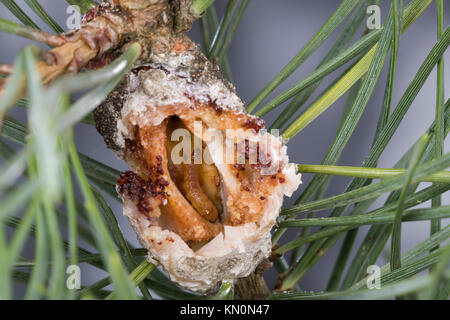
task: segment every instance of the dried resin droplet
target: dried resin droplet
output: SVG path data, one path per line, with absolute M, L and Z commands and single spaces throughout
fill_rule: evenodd
M 217 66 L 206 59 L 197 46 L 184 36 L 178 36 L 162 49 L 154 51 L 139 62 L 95 113 L 97 128 L 110 148 L 130 165 L 130 170 L 121 174 L 116 188 L 123 201 L 123 212 L 129 219 L 141 243 L 149 252 L 149 259 L 158 261 L 168 273 L 173 281 L 190 290 L 204 292 L 214 291 L 223 279 L 229 280 L 247 276 L 272 252 L 270 232 L 276 221 L 285 195 L 290 197 L 302 181 L 294 164 L 289 163 L 287 151 L 280 138 L 264 130 L 264 121 L 246 113 L 244 104 L 236 94 L 233 86 L 223 78 Z

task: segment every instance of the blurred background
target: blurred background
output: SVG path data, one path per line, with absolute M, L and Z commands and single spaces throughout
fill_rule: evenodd
M 341 1 L 333 0 L 252 0 L 242 20 L 228 54 L 234 83 L 241 98 L 247 103 L 286 65 L 320 28 L 337 8 Z M 435 5 L 431 4 L 420 17 L 401 37 L 393 97 L 393 109 L 402 96 L 423 61 L 436 42 L 436 20 Z M 436 74 L 435 70 L 426 82 L 382 156 L 378 165 L 383 168 L 392 167 L 430 125 L 435 118 Z M 306 164 L 320 164 L 335 136 L 345 102 L 344 96 L 288 143 L 288 152 L 292 162 Z M 379 82 L 360 121 L 338 164 L 349 166 L 360 166 L 370 148 L 382 103 L 388 64 L 386 63 Z M 80 123 L 76 128 L 76 144 L 80 151 L 121 171 L 127 170 L 127 165 L 107 149 L 101 137 L 94 128 Z M 303 290 L 324 290 L 341 245 L 341 240 L 299 281 Z M 313 71 L 327 53 L 342 28 L 338 28 L 333 34 L 294 74 L 270 95 L 269 99 L 274 97 Z M 406 251 L 429 236 L 429 222 L 408 222 L 403 225 L 403 237 L 402 250 Z M 15 55 L 30 41 L 0 33 L 0 63 L 13 63 Z M 59 0 L 41 0 L 40 2 L 63 28 L 67 28 L 67 2 Z M 139 246 L 133 231 L 124 217 L 120 203 L 104 194 L 115 214 L 127 239 L 135 245 Z M 341 177 L 333 177 L 325 196 L 335 195 L 343 192 L 351 180 Z M 104 276 L 103 272 L 87 265 L 82 265 L 82 284 L 90 284 Z M 448 49 L 445 55 L 445 98 L 448 99 L 450 92 L 450 53 Z M 311 179 L 311 174 L 303 174 L 303 184 L 292 198 L 285 201 L 285 205 L 290 205 Z M 340 68 L 325 79 L 316 92 L 320 92 L 344 70 Z M 189 33 L 192 39 L 201 44 L 200 26 L 197 21 Z M 270 125 L 284 107 L 280 107 L 263 117 Z M 225 9 L 227 0 L 215 0 L 219 20 Z M 391 1 L 381 0 L 382 22 L 386 18 Z M 0 3 L 0 17 L 15 21 L 14 17 Z M 269 285 L 274 286 L 277 274 L 272 268 L 266 275 Z M 16 108 L 10 115 L 24 121 L 27 113 Z M 21 0 L 16 2 L 36 21 L 40 20 Z M 445 0 L 444 30 L 449 24 L 450 10 Z M 290 230 L 282 239 L 282 243 L 296 236 L 297 230 Z M 367 227 L 360 230 L 354 249 L 358 248 Z M 376 263 L 381 266 L 386 263 L 387 250 Z M 374 203 L 373 209 L 384 204 L 385 197 L 381 197 Z M 351 43 L 358 39 L 365 27 L 364 23 Z M 450 204 L 450 194 L 443 197 L 443 204 Z M 26 249 L 32 252 L 35 244 L 29 243 Z M 43 23 L 39 26 L 46 31 L 50 31 Z M 446 153 L 450 146 L 447 141 L 445 148 Z M 314 94 L 305 106 L 315 99 Z M 421 206 L 431 206 L 428 201 Z M 327 216 L 326 211 L 320 215 Z

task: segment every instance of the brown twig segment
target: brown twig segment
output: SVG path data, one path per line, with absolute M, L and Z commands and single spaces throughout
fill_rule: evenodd
M 265 280 L 262 273 L 256 270 L 247 277 L 238 279 L 235 286 L 235 299 L 240 300 L 262 300 L 266 299 L 271 293 L 270 289 L 269 289 Z
M 83 24 L 79 30 L 65 35 L 66 43 L 49 51 L 46 56 L 46 61 L 39 61 L 38 66 L 44 84 L 48 84 L 51 80 L 64 73 L 72 73 L 77 72 L 92 60 L 103 55 L 104 53 L 117 47 L 125 33 L 126 24 L 123 18 L 113 13 L 112 10 L 105 10 L 104 15 L 93 18 L 92 20 Z
M 11 74 L 13 70 L 13 66 L 12 65 L 4 64 L 0 64 L 0 74 L 3 75 L 7 76 Z

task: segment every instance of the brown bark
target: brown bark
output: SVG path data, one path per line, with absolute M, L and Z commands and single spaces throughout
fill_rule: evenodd
M 268 270 L 272 265 L 269 259 L 264 259 L 260 264 L 248 277 L 242 278 L 237 280 L 234 288 L 235 292 L 234 298 L 238 300 L 263 300 L 267 298 L 271 293 L 263 276 L 264 272 Z
M 267 298 L 271 293 L 263 277 L 263 274 L 256 272 L 254 272 L 245 278 L 238 279 L 235 286 L 235 299 L 240 300 L 262 300 Z

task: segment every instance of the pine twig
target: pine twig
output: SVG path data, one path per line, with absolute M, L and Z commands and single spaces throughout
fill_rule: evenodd
M 84 16 L 80 28 L 64 35 L 62 39 L 58 36 L 59 42 L 54 42 L 55 47 L 47 52 L 44 59 L 38 62 L 38 68 L 43 84 L 47 84 L 62 74 L 79 72 L 82 68 L 91 66 L 96 68 L 104 66 L 109 60 L 107 55 L 112 55 L 113 51 L 125 46 L 134 41 L 147 41 L 157 37 L 161 29 L 174 28 L 178 32 L 187 30 L 197 17 L 189 9 L 180 4 L 178 11 L 174 16 L 174 21 L 167 19 L 170 8 L 168 0 L 148 1 L 135 1 L 119 0 L 117 1 L 107 1 L 90 9 Z M 158 25 L 158 30 L 152 29 L 153 24 Z M 23 83 L 21 92 L 25 90 L 25 83 Z M 159 20 L 167 21 L 161 25 Z M 3 92 L 0 87 L 0 97 Z M 160 19 L 162 15 L 166 18 Z
M 43 54 L 44 58 L 37 63 L 37 68 L 41 78 L 42 84 L 46 85 L 56 78 L 67 73 L 77 73 L 83 68 L 97 68 L 105 66 L 122 50 L 135 41 L 141 42 L 145 48 L 149 48 L 148 43 L 153 40 L 157 43 L 152 45 L 152 50 L 161 50 L 164 45 L 171 40 L 170 35 L 188 30 L 191 26 L 193 21 L 200 17 L 192 12 L 189 1 L 179 1 L 179 6 L 174 10 L 169 0 L 143 1 L 117 0 L 110 0 L 91 8 L 84 15 L 80 28 L 64 35 L 57 39 L 63 39 L 64 43 L 59 45 Z M 21 78 L 18 88 L 17 101 L 24 96 L 26 89 L 26 80 Z M 0 80 L 0 100 L 9 79 Z M 0 118 L 0 130 L 3 119 Z M 26 29 L 30 37 L 30 30 Z M 6 28 L 11 25 L 5 24 Z

